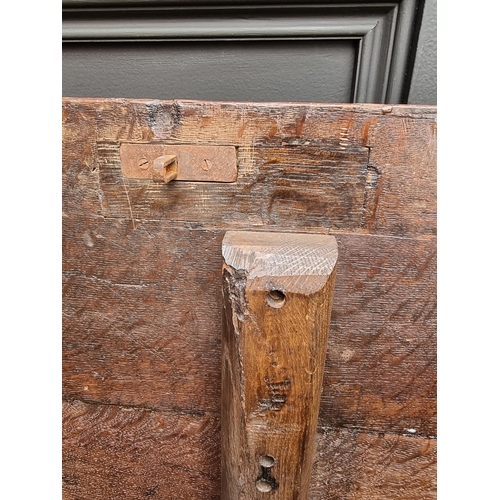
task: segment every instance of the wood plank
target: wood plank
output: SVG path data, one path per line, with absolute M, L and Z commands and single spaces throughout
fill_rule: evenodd
M 334 305 L 320 418 L 323 425 L 355 427 L 400 432 L 410 428 L 422 435 L 436 435 L 436 429 L 436 243 L 435 239 L 405 239 L 342 234 L 337 236 L 339 247 L 339 260 Z
M 66 218 L 64 232 L 64 285 L 63 392 L 66 397 L 97 401 L 138 405 L 154 408 L 201 412 L 218 412 L 220 397 L 220 338 L 222 329 L 220 272 L 221 262 L 220 247 L 223 234 L 196 231 L 170 230 L 159 223 L 140 224 L 134 228 L 127 220 L 78 219 Z
M 435 442 L 436 428 L 436 107 L 281 103 L 252 103 L 86 99 L 66 99 L 63 104 L 63 268 L 64 276 L 63 395 L 65 399 L 65 499 L 219 498 L 221 343 L 221 242 L 226 230 L 251 230 L 335 234 L 339 247 L 336 299 L 331 319 L 317 439 L 318 460 L 313 467 L 311 499 L 435 499 Z M 136 184 L 119 176 L 116 154 L 120 141 L 149 141 L 182 144 L 229 145 L 237 147 L 239 181 L 229 186 L 172 183 L 162 187 Z M 186 463 L 178 453 L 186 449 Z M 152 439 L 160 439 L 156 450 Z
M 222 301 L 220 289 L 221 243 L 225 231 L 188 230 L 166 226 L 162 221 L 138 222 L 135 228 L 126 219 L 78 218 L 73 216 L 64 218 L 64 286 L 63 389 L 65 397 L 188 411 L 218 413 L 220 397 L 220 342 Z M 330 333 L 320 417 L 322 425 L 357 427 L 376 430 L 391 429 L 395 432 L 406 432 L 406 428 L 416 428 L 421 435 L 435 435 L 435 413 L 436 345 L 435 330 L 435 241 L 336 233 L 340 254 L 334 307 Z
M 153 498 L 157 500 L 185 499 L 190 500 L 218 500 L 220 496 L 220 427 L 218 417 L 155 411 L 137 408 L 90 404 L 75 401 L 63 403 L 63 480 L 62 499 L 67 500 L 108 500 L 112 498 L 132 500 Z M 319 428 L 316 437 L 316 455 L 313 467 L 309 500 L 435 500 L 436 470 L 436 440 L 419 437 L 388 434 L 370 434 L 344 429 Z
M 401 236 L 436 235 L 437 189 L 437 128 L 435 120 L 430 120 L 423 126 L 422 121 L 403 116 L 390 120 L 386 120 L 371 127 L 368 142 L 370 149 L 370 169 L 374 177 L 373 189 L 367 189 L 367 205 L 371 207 L 366 213 L 365 228 L 371 232 Z
M 222 245 L 223 268 L 224 325 L 222 348 L 222 498 L 226 500 L 248 500 L 262 498 L 261 493 L 272 493 L 276 500 L 306 500 L 308 495 L 320 399 L 338 253 L 334 236 L 288 233 L 238 232 L 226 232 Z
M 370 157 L 367 173 L 364 205 L 365 216 L 358 228 L 396 236 L 416 236 L 422 234 L 436 234 L 436 108 L 432 106 L 394 106 L 364 105 L 249 103 L 216 103 L 189 101 L 177 101 L 179 126 L 173 130 L 172 137 L 178 140 L 212 142 L 222 140 L 244 146 L 250 144 L 255 152 L 263 144 L 285 142 L 303 146 L 327 140 L 333 151 L 344 152 L 361 147 L 369 147 Z M 326 216 L 322 227 L 332 227 Z
M 220 475 L 219 420 L 210 416 L 196 416 L 158 412 L 142 409 L 103 405 L 91 405 L 76 401 L 63 403 L 63 500 L 156 499 L 220 499 Z
M 317 434 L 316 456 L 313 468 L 312 481 L 309 500 L 436 500 L 436 478 L 437 440 L 428 438 L 379 433 L 364 433 L 352 430 L 324 428 Z
M 190 101 L 147 101 L 73 99 L 64 101 L 63 155 L 65 170 L 65 211 L 143 220 L 155 219 L 189 221 L 207 228 L 223 223 L 227 229 L 251 229 L 258 227 L 337 229 L 346 229 L 398 236 L 433 235 L 436 230 L 435 172 L 436 128 L 435 107 L 277 103 L 214 103 Z M 119 171 L 117 150 L 120 141 L 164 141 L 175 144 L 235 145 L 238 149 L 239 175 L 237 184 L 224 186 L 186 183 L 160 187 L 122 178 Z

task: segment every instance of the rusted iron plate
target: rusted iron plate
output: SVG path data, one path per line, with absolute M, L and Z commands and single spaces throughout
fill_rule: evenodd
M 167 155 L 175 155 L 177 159 L 177 174 L 175 181 L 225 182 L 235 182 L 237 178 L 236 148 L 232 146 L 206 146 L 154 144 L 150 143 L 121 143 L 120 148 L 121 167 L 124 178 L 153 179 L 153 165 L 156 158 Z
M 178 173 L 177 156 L 173 155 L 164 155 L 156 158 L 153 162 L 152 174 L 154 182 L 167 183 L 176 178 Z

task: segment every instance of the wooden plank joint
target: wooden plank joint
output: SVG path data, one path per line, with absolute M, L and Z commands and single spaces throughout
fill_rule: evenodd
M 224 328 L 222 347 L 222 499 L 256 499 L 272 492 L 275 499 L 306 499 L 309 486 L 332 303 L 337 257 L 337 245 L 334 236 L 309 234 L 242 232 L 226 232 L 222 246 L 223 262 Z

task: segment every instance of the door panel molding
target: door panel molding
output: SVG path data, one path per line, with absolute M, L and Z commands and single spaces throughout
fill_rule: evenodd
M 157 6 L 158 2 L 129 1 L 125 3 L 128 7 L 109 7 L 112 2 L 66 0 L 63 12 L 63 42 L 125 42 L 184 41 L 196 43 L 207 41 L 286 40 L 354 40 L 358 42 L 356 68 L 353 77 L 353 102 L 400 103 L 404 101 L 404 93 L 412 74 L 407 62 L 414 35 L 416 15 L 419 0 L 405 0 L 381 4 L 373 2 L 327 5 L 249 6 L 214 7 L 202 6 L 179 7 Z M 96 5 L 108 5 L 97 9 Z

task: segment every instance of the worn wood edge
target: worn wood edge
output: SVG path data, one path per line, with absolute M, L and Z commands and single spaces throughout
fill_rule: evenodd
M 71 184 L 74 195 L 68 199 L 81 199 L 87 206 L 91 196 L 95 207 L 94 212 L 112 216 L 117 209 L 135 225 L 135 210 L 144 217 L 149 206 L 146 201 L 159 195 L 156 189 L 141 196 L 141 186 L 113 179 L 115 166 L 103 169 L 100 160 L 106 157 L 99 145 L 134 140 L 155 142 L 164 141 L 174 144 L 206 144 L 238 146 L 241 175 L 254 172 L 253 151 L 284 140 L 287 148 L 312 143 L 315 149 L 316 137 L 323 141 L 328 137 L 332 148 L 342 153 L 356 147 L 367 149 L 368 163 L 364 179 L 365 185 L 364 200 L 357 200 L 356 205 L 362 213 L 358 222 L 353 221 L 360 231 L 379 232 L 384 234 L 417 236 L 421 233 L 435 233 L 435 204 L 433 200 L 433 161 L 430 157 L 420 158 L 415 150 L 392 152 L 391 134 L 399 136 L 404 143 L 406 129 L 410 146 L 412 137 L 422 140 L 428 134 L 430 142 L 428 150 L 432 152 L 431 132 L 435 131 L 436 107 L 420 106 L 420 109 L 432 110 L 432 114 L 411 115 L 418 108 L 407 105 L 390 106 L 368 105 L 304 104 L 290 105 L 286 103 L 242 103 L 199 101 L 157 101 L 117 99 L 114 103 L 103 98 L 100 104 L 81 104 L 71 102 L 63 112 L 67 125 L 63 143 L 69 180 L 81 170 L 85 170 L 85 176 L 77 176 L 80 182 Z M 107 189 L 110 185 L 102 182 L 101 173 L 115 183 L 113 195 L 120 194 L 108 207 Z M 98 142 L 84 141 L 78 133 L 83 125 L 91 134 L 100 136 Z M 111 124 L 125 116 L 130 120 L 130 126 L 117 128 Z M 263 217 L 275 218 L 280 212 L 272 205 L 273 212 L 263 212 Z M 408 214 L 400 216 L 400 206 L 408 200 Z M 173 189 L 178 197 L 186 187 L 178 185 Z M 341 225 L 335 217 L 331 229 L 339 230 Z M 174 217 L 190 222 L 183 212 Z M 405 187 L 399 195 L 395 188 L 398 184 Z M 69 148 L 77 148 L 81 153 L 72 155 Z M 233 229 L 244 229 L 245 224 L 237 224 Z M 78 212 L 78 202 L 70 210 Z M 154 214 L 152 219 L 162 218 L 162 214 Z M 422 210 L 422 203 L 428 204 L 428 210 Z M 283 230 L 294 230 L 286 224 Z M 158 210 L 163 202 L 160 195 Z M 282 201 L 278 195 L 277 208 Z M 406 161 L 406 169 L 399 168 Z M 426 117 L 425 123 L 416 123 Z M 318 218 L 315 211 L 310 217 Z M 228 126 L 235 119 L 234 127 Z M 292 206 L 286 201 L 285 207 Z
M 107 98 L 95 97 L 79 97 L 63 96 L 62 101 L 63 105 L 77 105 L 81 103 L 85 105 L 112 104 L 133 104 L 142 105 L 149 104 L 170 106 L 175 105 L 181 107 L 200 107 L 213 106 L 245 108 L 277 108 L 288 109 L 296 107 L 302 109 L 311 107 L 328 110 L 350 111 L 356 113 L 367 113 L 376 116 L 384 115 L 433 119 L 437 114 L 437 105 L 417 104 L 387 104 L 365 103 L 334 103 L 289 101 L 285 102 L 275 101 L 258 102 L 238 101 L 217 101 L 182 99 L 162 100 L 152 98 L 148 99 Z
M 251 231 L 227 231 L 222 242 L 222 255 L 226 265 L 240 271 L 244 271 L 247 278 L 252 279 L 267 276 L 287 276 L 314 275 L 329 276 L 334 269 L 338 256 L 338 248 L 335 238 L 331 235 L 278 232 L 261 232 L 257 234 Z

